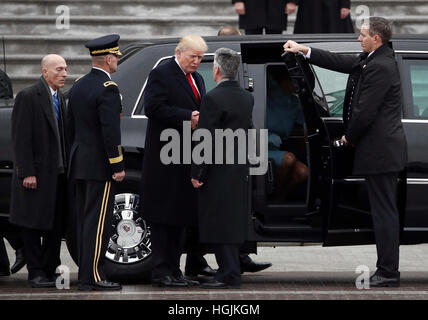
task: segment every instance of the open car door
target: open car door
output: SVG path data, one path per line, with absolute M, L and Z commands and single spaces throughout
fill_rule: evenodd
M 321 209 L 323 220 L 323 236 L 324 246 L 335 245 L 369 244 L 374 243 L 374 238 L 366 185 L 364 177 L 352 176 L 353 147 L 337 146 L 334 142 L 344 134 L 343 122 L 341 118 L 332 118 L 329 113 L 327 101 L 313 69 L 302 54 L 284 53 L 282 56 L 289 73 L 295 84 L 304 112 L 308 134 L 308 141 L 311 151 L 311 180 L 310 199 L 312 207 Z

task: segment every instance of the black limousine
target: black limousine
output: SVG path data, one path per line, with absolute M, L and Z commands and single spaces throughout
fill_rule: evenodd
M 253 120 L 256 128 L 265 130 L 269 111 L 266 107 L 271 75 L 287 68 L 293 81 L 304 121 L 294 124 L 290 135 L 279 144 L 281 149 L 293 152 L 308 169 L 307 178 L 293 188 L 286 198 L 277 192 L 278 184 L 277 170 L 273 161 L 269 161 L 265 175 L 252 175 L 248 182 L 249 205 L 247 225 L 248 233 L 246 248 L 248 252 L 256 252 L 258 242 L 317 242 L 327 246 L 368 244 L 375 243 L 364 177 L 352 175 L 353 148 L 335 146 L 334 141 L 341 137 L 343 130 L 342 114 L 344 94 L 348 75 L 309 65 L 301 56 L 292 54 L 283 55 L 283 44 L 290 39 L 309 46 L 328 50 L 345 55 L 356 55 L 362 52 L 356 35 L 267 35 L 254 36 L 204 37 L 209 47 L 198 70 L 203 77 L 208 91 L 215 86 L 212 76 L 212 66 L 215 50 L 221 47 L 228 47 L 240 53 L 242 58 L 238 76 L 241 86 L 253 94 L 255 101 Z M 139 210 L 139 192 L 147 119 L 144 113 L 144 91 L 149 72 L 172 56 L 179 39 L 171 38 L 146 41 L 132 44 L 122 50 L 123 55 L 117 72 L 112 77 L 118 84 L 122 96 L 123 112 L 121 127 L 127 177 L 115 199 L 114 220 L 106 261 L 109 278 L 121 281 L 146 279 L 151 269 L 151 253 L 150 230 Z M 400 177 L 399 200 L 401 223 L 401 244 L 428 243 L 428 35 L 396 35 L 389 44 L 394 51 L 400 72 L 404 99 L 404 107 L 402 120 L 408 142 L 408 162 L 406 170 Z M 9 209 L 11 175 L 13 166 L 10 136 L 10 119 L 12 104 L 9 100 L 0 105 L 0 215 L 7 217 Z M 70 215 L 67 238 L 67 245 L 72 256 L 76 258 L 76 250 L 72 215 Z

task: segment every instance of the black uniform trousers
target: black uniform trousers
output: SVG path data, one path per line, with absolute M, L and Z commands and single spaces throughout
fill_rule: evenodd
M 241 284 L 241 271 L 239 255 L 240 244 L 213 244 L 214 251 L 217 263 L 219 267 L 215 276 L 215 280 L 225 283 L 229 285 L 238 286 Z
M 83 284 L 92 284 L 106 279 L 103 269 L 104 260 L 112 230 L 111 230 L 114 206 L 115 185 L 115 181 L 102 181 L 84 180 L 76 179 L 76 199 L 77 221 L 78 267 L 79 265 L 78 278 L 79 282 Z
M 385 174 L 370 175 L 366 176 L 370 204 L 375 236 L 378 260 L 377 261 L 377 273 L 385 277 L 399 277 L 399 230 L 400 226 L 399 219 L 399 213 L 397 203 L 398 180 L 399 173 L 387 173 Z
M 39 230 L 22 227 L 21 232 L 21 237 L 24 244 L 25 257 L 26 257 L 28 273 L 28 279 L 30 280 L 40 276 L 45 277 L 54 277 L 56 269 L 61 263 L 60 257 L 61 241 L 64 222 L 64 205 L 66 202 L 66 178 L 64 174 L 60 174 L 58 177 L 55 207 L 55 216 L 52 230 L 46 231 Z
M 165 276 L 179 277 L 183 274 L 180 269 L 180 258 L 183 250 L 184 232 L 184 227 L 180 226 L 174 226 L 159 224 L 151 224 L 151 240 L 153 268 L 152 271 L 152 279 L 158 279 Z

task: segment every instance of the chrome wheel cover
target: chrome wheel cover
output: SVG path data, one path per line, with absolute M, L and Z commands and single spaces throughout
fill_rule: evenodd
M 106 258 L 112 262 L 124 264 L 131 264 L 136 263 L 148 258 L 151 253 L 150 228 L 146 224 L 145 220 L 141 218 L 138 211 L 139 203 L 139 196 L 131 193 L 124 193 L 115 195 L 115 200 L 112 225 L 113 234 L 110 238 L 108 248 L 106 254 Z

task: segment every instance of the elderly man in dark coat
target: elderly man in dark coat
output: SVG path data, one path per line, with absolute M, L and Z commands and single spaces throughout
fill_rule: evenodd
M 208 129 L 212 137 L 216 137 L 215 130 L 220 129 L 230 129 L 240 137 L 236 139 L 232 138 L 233 148 L 231 149 L 226 145 L 222 150 L 233 150 L 233 154 L 223 154 L 222 163 L 209 164 L 209 163 L 196 164 L 192 166 L 192 183 L 195 188 L 200 188 L 199 197 L 199 226 L 200 242 L 213 244 L 215 255 L 219 268 L 213 281 L 201 284 L 206 288 L 236 288 L 240 286 L 241 272 L 239 257 L 239 248 L 246 239 L 246 222 L 248 191 L 248 172 L 246 148 L 238 148 L 238 144 L 246 145 L 246 135 L 252 126 L 252 112 L 254 100 L 252 95 L 240 87 L 235 79 L 240 62 L 240 57 L 235 51 L 225 48 L 219 48 L 215 54 L 213 71 L 214 80 L 219 84 L 203 98 L 200 110 L 201 114 L 198 129 Z M 233 164 L 227 164 L 226 159 L 234 159 Z M 217 159 L 217 154 L 210 161 Z M 243 164 L 239 159 L 244 159 Z M 237 154 L 241 151 L 245 154 Z
M 353 33 L 354 29 L 350 15 L 350 0 L 296 0 L 298 8 L 294 30 L 294 34 L 311 33 Z
M 296 0 L 232 0 L 236 12 L 239 16 L 239 27 L 245 30 L 246 35 L 255 34 L 263 34 L 263 29 L 265 29 L 266 34 L 281 34 L 283 30 L 287 30 L 287 15 L 293 13 L 296 9 Z
M 407 161 L 407 143 L 401 120 L 403 107 L 400 77 L 393 50 L 387 45 L 392 35 L 391 24 L 388 20 L 378 17 L 371 17 L 368 24 L 363 25 L 360 32 L 359 40 L 364 51 L 359 57 L 336 54 L 314 48 L 309 48 L 291 41 L 287 42 L 284 46 L 285 51 L 294 52 L 302 51 L 309 58 L 310 62 L 321 67 L 344 73 L 349 73 L 344 104 L 343 118 L 345 126 L 345 132 L 341 140 L 346 145 L 355 146 L 355 154 L 353 174 L 365 176 L 368 192 L 378 255 L 377 270 L 370 280 L 370 286 L 376 287 L 393 286 L 399 286 L 400 276 L 399 269 L 399 214 L 397 206 L 398 181 L 399 173 L 405 169 Z
M 12 114 L 12 138 L 15 164 L 13 177 L 10 222 L 22 227 L 22 235 L 27 263 L 29 284 L 33 287 L 55 287 L 55 274 L 56 268 L 60 263 L 60 251 L 63 216 L 65 209 L 65 189 L 66 183 L 65 174 L 66 162 L 64 121 L 65 109 L 65 100 L 60 90 L 64 86 L 67 73 L 67 66 L 65 60 L 59 55 L 48 55 L 42 59 L 42 76 L 34 85 L 19 92 L 16 98 Z M 44 241 L 39 241 L 42 236 Z
M 154 267 L 152 274 L 152 284 L 162 286 L 187 286 L 196 282 L 184 278 L 180 269 L 180 258 L 183 248 L 183 237 L 185 227 L 197 226 L 197 207 L 196 194 L 189 180 L 190 174 L 190 159 L 187 164 L 182 162 L 183 158 L 190 157 L 190 147 L 189 154 L 183 154 L 179 164 L 170 163 L 164 164 L 161 158 L 161 150 L 168 143 L 161 140 L 161 133 L 167 129 L 177 130 L 181 135 L 184 122 L 191 122 L 191 128 L 195 128 L 198 120 L 200 99 L 205 95 L 205 86 L 202 76 L 196 71 L 207 48 L 205 41 L 201 37 L 194 35 L 187 35 L 181 39 L 175 51 L 176 55 L 168 61 L 152 70 L 148 79 L 144 99 L 144 106 L 145 114 L 148 118 L 148 123 L 143 164 L 142 193 L 142 214 L 151 226 L 151 231 Z M 191 131 L 190 126 L 184 129 Z

